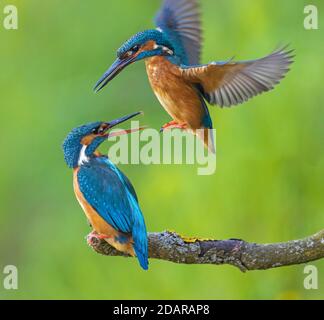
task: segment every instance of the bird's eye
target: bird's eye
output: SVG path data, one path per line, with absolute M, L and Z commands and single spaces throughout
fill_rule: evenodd
M 104 133 L 105 130 L 106 129 L 101 126 L 98 127 L 94 128 L 92 131 L 93 135 L 94 133 L 95 135 Z
M 93 129 L 92 130 L 93 135 L 94 134 L 98 134 L 100 129 L 100 127 L 98 127 Z
M 140 47 L 138 46 L 140 45 L 135 45 L 132 49 L 131 51 L 135 52 L 134 53 L 138 51 Z
M 139 45 L 135 45 L 135 46 L 130 49 L 130 50 L 125 53 L 125 58 L 127 58 L 135 54 L 140 48 L 140 46 Z
M 125 53 L 125 57 L 127 58 L 133 55 L 133 51 L 131 50 L 130 50 Z
M 104 133 L 108 130 L 109 126 L 105 123 L 97 127 L 92 130 L 92 133 L 96 135 L 101 135 L 106 134 Z

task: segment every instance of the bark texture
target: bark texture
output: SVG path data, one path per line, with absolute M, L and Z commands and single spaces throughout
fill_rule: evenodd
M 211 264 L 218 265 L 229 264 L 239 268 L 243 272 L 251 270 L 262 270 L 279 267 L 305 263 L 323 258 L 324 256 L 324 229 L 322 231 L 303 239 L 279 243 L 265 244 L 250 243 L 243 240 L 234 239 L 226 240 L 215 240 L 183 237 L 174 232 L 167 231 L 158 233 L 149 233 L 149 258 L 164 260 L 176 263 L 189 264 Z M 97 252 L 103 255 L 112 256 L 127 256 L 111 247 L 106 241 L 100 239 L 94 234 L 89 234 L 87 237 L 88 244 Z

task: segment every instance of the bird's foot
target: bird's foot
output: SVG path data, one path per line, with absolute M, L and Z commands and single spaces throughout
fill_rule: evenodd
M 102 240 L 108 239 L 113 237 L 111 236 L 110 236 L 102 234 L 98 234 L 98 236 L 97 237 Z
M 167 130 L 174 129 L 179 129 L 183 130 L 187 129 L 187 124 L 185 123 L 179 123 L 175 121 L 172 121 L 168 123 L 163 126 L 160 130 L 161 133 L 166 130 L 169 129 Z
M 171 129 L 169 128 L 177 124 L 177 122 L 173 120 L 174 121 L 171 121 L 162 126 L 162 129 L 161 127 L 160 132 L 162 132 L 167 129 Z
M 97 241 L 108 239 L 112 237 L 110 236 L 108 236 L 103 234 L 99 234 L 95 231 L 92 231 L 87 237 L 87 244 L 88 242 L 89 246 L 92 246 L 96 243 L 94 242 L 99 242 Z

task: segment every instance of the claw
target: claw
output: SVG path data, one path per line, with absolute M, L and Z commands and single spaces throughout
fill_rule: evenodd
M 89 246 L 95 245 L 94 244 L 94 239 L 97 239 L 98 233 L 97 235 L 96 231 L 92 231 L 89 235 L 88 233 L 87 240 L 87 242 Z
M 111 236 L 109 236 L 102 234 L 98 234 L 97 237 L 98 238 L 102 240 L 111 238 Z
M 97 239 L 97 241 L 99 240 L 103 240 L 111 238 L 111 236 L 108 236 L 103 234 L 99 234 L 95 231 L 92 231 L 87 237 L 87 243 L 91 246 L 93 246 L 95 243 Z
M 186 130 L 187 128 L 187 124 L 185 123 L 180 124 L 175 121 L 172 121 L 166 124 L 160 129 L 160 133 L 161 133 L 167 129 L 177 129 Z

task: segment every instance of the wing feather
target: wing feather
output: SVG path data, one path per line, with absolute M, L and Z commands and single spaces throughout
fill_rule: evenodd
M 273 89 L 285 76 L 290 69 L 289 68 L 293 61 L 292 50 L 288 51 L 284 48 L 276 50 L 269 55 L 263 58 L 255 60 L 236 62 L 229 61 L 227 62 L 213 62 L 207 65 L 189 66 L 181 66 L 180 70 L 183 77 L 187 80 L 200 85 L 204 96 L 209 103 L 223 107 L 227 107 L 237 105 L 246 101 L 255 96 Z
M 200 60 L 202 35 L 198 0 L 164 0 L 162 7 L 156 17 L 156 26 L 168 34 L 176 45 L 180 43 L 183 54 L 183 63 L 192 64 L 198 64 Z
M 102 163 L 97 160 L 91 160 L 88 165 L 81 166 L 78 175 L 79 188 L 85 198 L 104 220 L 111 225 L 117 230 L 126 233 L 131 233 L 135 219 L 143 219 L 140 209 L 136 201 L 131 201 L 132 196 L 136 200 L 136 198 L 132 195 L 133 191 L 128 186 L 129 181 L 125 182 L 121 173 L 116 167 L 112 168 L 102 161 Z
M 91 159 L 88 163 L 81 166 L 77 176 L 80 190 L 87 201 L 105 221 L 111 225 L 115 229 L 124 233 L 131 233 L 134 242 L 133 246 L 141 266 L 146 270 L 148 267 L 148 246 L 147 233 L 144 218 L 138 204 L 136 194 L 134 189 L 130 182 L 122 172 L 110 162 L 108 158 L 104 157 Z

